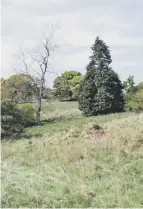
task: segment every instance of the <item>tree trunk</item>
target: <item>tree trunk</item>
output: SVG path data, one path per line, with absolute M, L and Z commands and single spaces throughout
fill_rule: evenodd
M 36 120 L 38 124 L 40 123 L 41 109 L 42 101 L 42 97 L 40 97 L 37 99 L 37 103 L 36 114 Z

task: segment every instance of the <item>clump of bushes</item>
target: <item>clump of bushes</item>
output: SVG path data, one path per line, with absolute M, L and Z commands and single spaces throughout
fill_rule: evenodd
M 125 107 L 126 111 L 130 111 L 139 112 L 143 111 L 143 82 L 141 82 L 136 85 L 135 84 L 134 80 L 134 76 L 129 76 L 126 81 L 123 82 L 125 96 L 126 100 L 126 104 Z
M 22 117 L 22 115 L 20 111 L 17 107 L 17 106 L 12 100 L 8 99 L 3 99 L 1 103 L 1 136 L 8 136 L 14 134 L 18 134 L 22 132 L 23 132 Z
M 133 95 L 128 95 L 126 105 L 126 110 L 128 111 L 132 111 L 139 112 L 143 111 L 143 90 L 139 90 L 141 91 L 136 91 L 138 92 L 131 94 Z
M 20 134 L 24 131 L 24 127 L 26 127 L 32 125 L 36 122 L 34 112 L 34 108 L 29 104 L 25 104 L 20 107 L 15 102 L 10 99 L 6 99 L 6 98 L 1 101 L 1 135 L 2 137 L 7 136 L 16 135 Z

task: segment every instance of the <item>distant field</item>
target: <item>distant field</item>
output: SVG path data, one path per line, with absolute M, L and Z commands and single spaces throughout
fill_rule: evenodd
M 15 208 L 19 207 L 36 208 L 52 208 L 69 207 L 73 208 L 84 207 L 104 207 L 108 208 L 115 207 L 129 207 L 139 208 L 143 207 L 143 189 L 142 185 L 143 175 L 143 152 L 142 148 L 143 138 L 143 114 L 125 113 L 91 117 L 83 117 L 77 107 L 77 102 L 56 102 L 51 104 L 45 103 L 42 115 L 43 125 L 27 128 L 26 133 L 27 137 L 25 137 L 20 140 L 3 141 L 2 144 L 2 208 Z M 88 133 L 93 124 L 98 124 L 103 128 L 104 134 Z

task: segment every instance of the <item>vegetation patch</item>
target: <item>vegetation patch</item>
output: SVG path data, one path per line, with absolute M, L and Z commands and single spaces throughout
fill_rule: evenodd
M 88 207 L 143 207 L 142 196 L 142 173 L 143 153 L 141 140 L 143 140 L 143 114 L 128 113 L 114 114 L 92 117 L 83 117 L 77 109 L 77 104 L 73 102 L 67 102 L 50 104 L 54 107 L 54 113 L 47 112 L 47 118 L 55 117 L 55 120 L 42 126 L 32 127 L 28 128 L 27 132 L 31 133 L 31 138 L 28 139 L 24 138 L 18 141 L 11 137 L 12 141 L 2 141 L 2 202 L 1 206 L 4 208 L 13 207 L 11 208 L 28 207 L 34 208 L 61 207 L 71 207 L 75 208 Z M 63 114 L 65 119 L 60 121 L 56 120 L 57 116 Z M 95 131 L 104 131 L 103 135 L 91 134 Z M 42 136 L 33 136 L 37 132 L 42 133 Z M 70 110 L 72 114 L 71 120 L 65 118 L 69 118 Z M 64 136 L 68 136 L 67 140 L 61 140 Z M 46 118 L 46 110 L 43 117 Z

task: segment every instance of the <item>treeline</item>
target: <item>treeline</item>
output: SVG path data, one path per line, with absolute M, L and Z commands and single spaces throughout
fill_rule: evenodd
M 53 88 L 51 91 L 51 97 L 53 100 L 66 101 L 78 101 L 78 99 L 80 96 L 80 87 L 82 83 L 83 82 L 84 82 L 85 75 L 82 75 L 80 72 L 76 71 L 65 71 L 63 74 L 55 79 Z M 127 79 L 126 81 L 121 82 L 122 90 L 123 90 L 124 102 L 124 111 L 142 111 L 143 109 L 143 82 L 141 82 L 137 84 L 135 84 L 134 78 L 135 77 L 130 75 Z
M 79 105 L 79 108 L 85 116 L 104 114 L 128 111 L 134 111 L 138 112 L 143 111 L 143 81 L 136 85 L 135 86 L 134 77 L 130 76 L 126 81 L 122 82 L 121 81 L 117 73 L 112 69 L 110 65 L 112 62 L 111 54 L 109 48 L 98 36 L 91 48 L 93 53 L 90 57 L 90 61 L 86 68 L 86 74 L 84 75 L 77 71 L 66 71 L 56 78 L 54 82 L 53 89 L 47 88 L 45 85 L 45 77 L 37 78 L 27 73 L 25 74 L 14 75 L 7 79 L 1 79 L 1 104 L 2 136 L 9 135 L 13 133 L 21 133 L 24 127 L 25 127 L 39 123 L 40 117 L 40 113 L 42 108 L 41 103 L 43 99 L 48 101 L 54 99 L 62 101 L 78 101 Z M 29 103 L 36 102 L 35 106 Z

